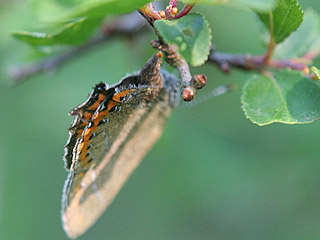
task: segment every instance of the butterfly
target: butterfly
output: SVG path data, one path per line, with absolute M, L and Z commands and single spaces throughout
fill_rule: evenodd
M 93 225 L 111 203 L 125 182 L 147 153 L 161 136 L 167 119 L 171 111 L 179 103 L 178 81 L 176 77 L 164 71 L 160 70 L 161 56 L 160 52 L 150 59 L 141 70 L 139 74 L 129 76 L 112 86 L 102 83 L 97 84 L 86 101 L 75 108 L 69 113 L 75 117 L 69 131 L 69 138 L 65 148 L 65 168 L 70 172 L 64 186 L 62 201 L 62 218 L 64 230 L 70 238 L 75 238 L 82 234 Z

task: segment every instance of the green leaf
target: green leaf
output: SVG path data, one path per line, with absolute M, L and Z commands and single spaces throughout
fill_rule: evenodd
M 198 66 L 204 63 L 207 59 L 210 51 L 211 43 L 211 29 L 210 29 L 207 21 L 204 16 L 198 13 L 193 14 L 189 14 L 179 19 L 171 21 L 167 20 L 158 20 L 155 22 L 155 26 L 158 31 L 163 38 L 165 42 L 176 45 L 181 56 L 187 60 L 190 64 L 194 66 Z
M 297 58 L 301 57 L 307 53 L 311 50 L 312 46 L 320 46 L 314 43 L 319 41 L 320 29 L 320 18 L 318 14 L 312 9 L 308 9 L 305 13 L 304 20 L 299 29 L 295 32 L 283 42 L 276 47 L 275 51 L 274 58 L 279 59 L 284 59 Z
M 183 2 L 187 3 L 191 3 L 198 2 L 201 4 L 218 5 L 223 5 L 235 7 L 240 8 L 250 8 L 255 10 L 264 11 L 271 9 L 274 4 L 275 4 L 276 0 L 202 0 L 198 1 L 192 0 L 184 0 Z
M 81 18 L 65 25 L 59 30 L 55 32 L 50 33 L 28 32 L 19 31 L 12 33 L 14 37 L 35 47 L 40 48 L 38 47 L 57 45 L 76 45 L 81 43 L 88 39 L 91 35 L 94 30 L 98 27 L 103 19 L 101 18 Z
M 140 8 L 151 1 L 149 0 L 131 0 L 127 1 L 121 0 L 31 0 L 32 10 L 39 15 L 38 16 L 42 21 L 47 22 L 57 22 L 64 21 L 80 17 L 103 17 L 108 15 L 117 14 L 123 14 L 128 13 Z
M 49 22 L 55 21 L 56 22 L 60 22 L 60 29 L 54 32 L 46 33 L 32 32 L 18 31 L 13 33 L 14 37 L 31 45 L 41 50 L 49 50 L 43 46 L 66 45 L 75 45 L 80 44 L 89 39 L 92 34 L 101 24 L 103 20 L 107 15 L 116 14 L 122 14 L 134 11 L 150 1 L 148 0 L 132 0 L 128 1 L 116 0 L 88 0 L 84 1 L 76 0 L 32 0 L 31 3 L 34 9 L 39 10 L 42 21 Z M 66 20 L 69 22 L 65 24 Z
M 311 123 L 320 118 L 320 87 L 319 83 L 303 76 L 300 72 L 290 70 L 274 71 L 271 76 L 266 76 L 258 75 L 254 76 L 248 80 L 243 89 L 242 102 L 242 108 L 245 112 L 246 117 L 250 119 L 253 122 L 261 126 L 277 122 L 289 124 L 294 124 Z
M 317 80 L 320 80 L 320 70 L 314 66 L 311 68 L 311 69 L 313 73 L 314 73 Z
M 277 4 L 275 8 L 268 12 L 270 13 L 256 12 L 258 16 L 263 23 L 269 31 L 272 30 L 271 34 L 274 36 L 274 40 L 276 44 L 277 44 L 283 41 L 293 32 L 297 30 L 303 21 L 303 13 L 302 9 L 299 4 L 296 0 L 277 0 Z

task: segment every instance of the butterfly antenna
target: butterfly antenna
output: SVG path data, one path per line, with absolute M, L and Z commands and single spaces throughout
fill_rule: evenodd
M 229 93 L 235 90 L 237 86 L 235 85 L 237 84 L 226 84 L 213 89 L 213 90 L 205 95 L 199 97 L 191 102 L 185 103 L 183 104 L 178 108 L 183 109 L 188 109 L 203 103 L 213 98 Z

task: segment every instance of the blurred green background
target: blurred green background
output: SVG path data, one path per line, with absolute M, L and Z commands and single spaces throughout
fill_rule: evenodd
M 160 239 L 269 240 L 320 239 L 320 169 L 319 148 L 320 122 L 306 125 L 291 125 L 274 124 L 264 127 L 258 127 L 246 119 L 240 107 L 241 87 L 250 74 L 234 70 L 231 76 L 222 74 L 212 65 L 207 65 L 193 70 L 194 73 L 205 73 L 209 79 L 208 86 L 199 94 L 204 94 L 220 84 L 237 83 L 239 90 L 188 109 L 176 109 L 169 120 L 162 137 L 131 177 L 113 203 L 98 222 L 80 239 L 131 239 Z M 116 39 L 68 63 L 64 67 L 53 73 L 39 75 L 16 87 L 9 87 L 6 71 L 8 67 L 18 63 L 25 57 L 29 47 L 19 43 L 9 36 L 9 31 L 20 29 L 31 29 L 32 21 L 26 1 L 18 0 L 8 1 L 0 0 L 0 61 L 1 67 L 0 104 L 0 240 L 10 240 L 67 239 L 61 226 L 60 215 L 60 203 L 62 188 L 67 175 L 63 167 L 63 148 L 68 136 L 67 130 L 73 118 L 67 115 L 69 110 L 83 101 L 94 85 L 100 81 L 114 83 L 127 74 L 140 68 L 153 52 L 148 43 L 154 37 L 151 33 L 142 35 L 134 42 Z M 264 50 L 259 37 L 259 26 L 253 13 L 228 8 L 206 6 L 195 8 L 206 15 L 213 31 L 213 38 L 218 50 L 240 53 L 262 54 Z M 304 8 L 311 7 L 320 12 L 320 1 L 300 0 Z

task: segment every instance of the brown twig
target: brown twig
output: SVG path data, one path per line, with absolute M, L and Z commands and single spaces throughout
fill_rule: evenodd
M 194 75 L 197 76 L 193 78 L 190 71 L 189 65 L 185 59 L 179 55 L 178 49 L 176 45 L 171 45 L 165 42 L 157 30 L 154 26 L 154 22 L 157 20 L 153 16 L 149 14 L 149 11 L 144 11 L 140 9 L 139 13 L 146 19 L 153 28 L 154 32 L 158 36 L 158 40 L 154 40 L 150 43 L 154 48 L 159 50 L 164 53 L 166 62 L 171 66 L 177 69 L 180 75 L 181 94 L 183 101 L 191 101 L 194 99 L 196 92 L 202 88 L 206 83 L 206 76 L 202 74 Z M 178 1 L 171 0 L 165 11 L 160 11 L 160 15 L 166 19 L 171 19 L 177 17 L 176 13 L 177 9 L 172 9 L 176 7 Z M 184 16 L 189 13 L 192 8 L 195 4 L 186 5 L 185 6 L 180 15 L 180 17 Z
M 284 60 L 276 60 L 270 59 L 266 64 L 265 59 L 265 55 L 261 56 L 252 56 L 247 54 L 245 55 L 237 55 L 226 53 L 219 52 L 212 50 L 208 58 L 208 62 L 216 64 L 223 72 L 228 73 L 230 72 L 232 67 L 245 70 L 254 70 L 261 71 L 262 69 L 269 68 L 281 69 L 288 68 L 295 70 L 301 71 L 305 74 L 309 74 L 310 70 L 307 64 L 292 59 Z
M 42 61 L 36 63 L 21 67 L 12 67 L 9 71 L 10 78 L 14 80 L 14 84 L 18 84 L 23 82 L 30 77 L 43 72 L 51 72 L 62 66 L 64 64 L 72 59 L 89 50 L 110 39 L 109 35 L 101 36 L 94 39 L 88 42 L 81 46 L 70 49 L 66 52 L 60 55 L 46 59 Z
M 206 85 L 206 76 L 202 74 L 197 74 L 192 77 L 190 70 L 189 65 L 183 57 L 182 58 L 178 52 L 177 46 L 165 43 L 159 35 L 159 39 L 151 41 L 151 45 L 156 49 L 160 50 L 164 53 L 166 62 L 171 66 L 177 69 L 180 75 L 181 94 L 183 101 L 190 101 L 194 99 L 196 92 L 202 88 Z

